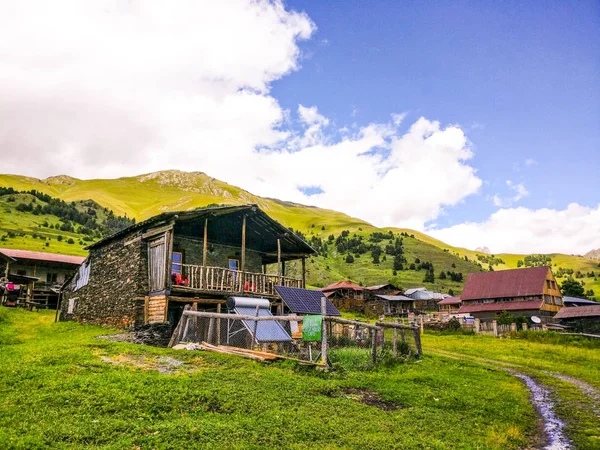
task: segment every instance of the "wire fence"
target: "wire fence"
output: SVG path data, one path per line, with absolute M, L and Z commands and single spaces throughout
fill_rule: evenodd
M 324 317 L 317 338 L 308 336 L 303 332 L 304 316 L 256 316 L 199 312 L 186 309 L 171 339 L 170 346 L 180 345 L 223 353 L 230 353 L 261 360 L 282 359 L 291 359 L 307 363 L 338 367 L 368 368 L 380 362 L 392 359 L 405 359 L 422 356 L 419 330 L 416 326 L 390 322 L 379 322 L 373 324 L 327 316 Z

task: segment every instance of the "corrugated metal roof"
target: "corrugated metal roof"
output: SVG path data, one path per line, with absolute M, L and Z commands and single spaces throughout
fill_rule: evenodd
M 11 262 L 17 261 L 15 259 L 4 253 L 3 254 L 0 250 L 0 260 Z
M 563 308 L 553 317 L 556 319 L 574 318 L 595 317 L 600 317 L 600 304 L 596 305 L 584 306 L 577 307 Z
M 0 248 L 0 252 L 18 261 L 20 259 L 26 259 L 42 261 L 66 263 L 68 264 L 79 265 L 85 260 L 85 257 L 48 253 L 25 250 Z
M 300 314 L 321 314 L 321 298 L 325 295 L 321 291 L 279 286 L 275 286 L 275 288 L 285 304 L 292 312 Z M 341 314 L 337 308 L 328 300 L 326 300 L 326 309 L 327 315 L 337 316 L 341 316 Z
M 283 342 L 290 342 L 292 339 L 280 323 L 274 320 L 269 320 L 265 321 L 260 321 L 256 322 L 256 343 Z M 236 306 L 234 310 L 237 314 L 255 316 L 256 314 L 256 307 L 246 307 Z M 243 320 L 241 321 L 248 332 L 253 334 L 255 321 Z M 262 308 L 259 308 L 259 317 L 272 316 L 270 310 Z M 232 315 L 232 319 L 234 319 L 236 315 Z
M 409 296 L 415 292 L 420 291 L 424 291 L 427 289 L 423 287 L 418 287 L 420 288 L 413 288 L 407 289 L 404 293 L 404 295 Z
M 464 304 L 459 308 L 458 313 L 468 313 L 492 311 L 497 311 L 534 310 L 540 309 L 543 303 L 543 300 L 537 300 L 533 301 L 511 302 L 500 302 L 480 304 L 470 304 L 466 305 Z
M 459 304 L 462 302 L 461 297 L 448 297 L 443 299 L 438 302 L 438 305 L 446 305 Z
M 565 305 L 570 307 L 579 305 L 583 306 L 592 305 L 596 305 L 600 304 L 598 302 L 591 300 L 574 297 L 564 296 L 563 301 Z
M 349 281 L 341 281 L 329 285 L 323 288 L 321 288 L 321 291 L 329 291 L 339 289 L 352 289 L 357 291 L 361 291 L 365 289 L 364 288 Z
M 401 295 L 376 295 L 376 297 L 385 300 L 389 301 L 404 302 L 412 302 L 415 300 L 411 298 Z
M 478 299 L 520 297 L 538 295 L 543 294 L 548 267 L 536 267 L 532 268 L 527 268 L 506 270 L 490 272 L 469 273 L 465 287 L 461 295 L 462 301 Z

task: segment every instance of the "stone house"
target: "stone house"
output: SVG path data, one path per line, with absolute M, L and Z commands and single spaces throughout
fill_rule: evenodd
M 169 322 L 172 328 L 176 325 L 186 304 L 192 304 L 195 309 L 220 309 L 230 295 L 267 298 L 274 303 L 281 302 L 274 286 L 305 287 L 305 258 L 316 253 L 308 244 L 270 217 L 256 205 L 244 205 L 206 208 L 189 211 L 163 213 L 124 229 L 89 246 L 89 255 L 76 274 L 63 287 L 63 298 L 60 309 L 60 319 L 124 327 L 135 327 L 140 325 Z M 299 276 L 291 277 L 286 274 L 286 261 L 300 261 Z
M 491 272 L 481 272 L 469 274 L 463 291 L 461 295 L 462 305 L 458 311 L 461 315 L 468 313 L 474 317 L 486 320 L 491 320 L 504 311 L 527 317 L 537 316 L 546 321 L 553 317 L 564 305 L 561 293 L 550 268 L 538 267 L 514 269 Z

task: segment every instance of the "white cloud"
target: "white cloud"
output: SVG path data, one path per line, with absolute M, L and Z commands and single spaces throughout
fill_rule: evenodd
M 402 113 L 392 113 L 391 115 L 393 122 L 396 126 L 398 126 L 403 122 L 407 115 L 406 111 Z
M 167 169 L 199 170 L 257 194 L 308 203 L 339 210 L 381 225 L 401 225 L 422 228 L 425 222 L 438 216 L 446 205 L 454 205 L 478 190 L 482 182 L 467 162 L 472 156 L 465 136 L 459 126 L 442 127 L 439 123 L 420 118 L 402 135 L 396 130 L 406 114 L 393 114 L 391 123 L 358 125 L 329 130 L 330 121 L 313 106 L 298 105 L 297 124 L 269 93 L 272 82 L 299 68 L 301 54 L 297 41 L 309 38 L 316 27 L 305 14 L 287 10 L 279 1 L 232 0 L 227 2 L 197 1 L 133 1 L 124 3 L 64 1 L 50 2 L 0 2 L 0 99 L 0 144 L 3 151 L 3 171 L 43 177 L 62 173 L 85 178 L 114 177 Z M 318 185 L 324 191 L 307 197 L 299 188 Z
M 536 165 L 537 163 L 536 159 L 530 158 L 525 161 L 525 166 L 529 166 Z
M 493 253 L 548 253 L 583 254 L 595 248 L 600 248 L 600 204 L 594 208 L 586 207 L 573 203 L 563 210 L 545 208 L 534 210 L 521 207 L 508 209 L 502 209 L 492 214 L 488 220 L 478 223 L 465 223 L 442 229 L 427 231 L 433 236 L 451 245 L 473 249 L 483 245 L 489 247 Z
M 514 192 L 514 195 L 507 197 L 500 197 L 500 194 L 495 194 L 492 198 L 493 204 L 498 207 L 506 207 L 510 206 L 525 197 L 529 195 L 529 192 L 522 183 L 515 184 L 510 180 L 506 180 L 506 184 L 508 188 Z

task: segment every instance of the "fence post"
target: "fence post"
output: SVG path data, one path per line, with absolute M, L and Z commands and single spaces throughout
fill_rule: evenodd
M 397 349 L 398 333 L 397 328 L 393 328 L 393 357 L 396 358 L 397 358 Z M 398 323 L 398 321 L 396 318 L 395 323 Z
M 254 326 L 252 338 L 252 344 L 251 342 L 252 348 L 254 348 L 256 341 L 257 326 L 258 322 L 256 319 L 254 322 Z M 259 315 L 259 305 L 256 306 L 256 311 L 255 316 L 258 317 Z
M 420 358 L 422 355 L 422 350 L 420 336 L 420 332 L 418 327 L 413 327 L 413 334 L 417 351 L 417 356 Z
M 474 332 L 475 334 L 479 334 L 480 332 L 480 320 L 479 318 L 475 318 L 474 321 Z
M 424 320 L 422 315 L 420 315 L 420 334 L 422 335 L 424 332 Z
M 323 362 L 325 364 L 325 368 L 329 366 L 328 352 L 327 331 L 327 327 L 325 318 L 327 313 L 327 299 L 323 296 L 321 299 L 321 304 L 322 326 L 322 338 L 321 351 Z
M 546 323 L 542 323 L 542 331 L 547 331 L 548 327 L 547 329 L 547 325 Z
M 374 365 L 376 364 L 377 353 L 377 343 L 378 329 L 374 328 L 375 329 L 371 329 L 372 347 L 371 351 L 372 355 L 371 354 L 373 366 Z
M 510 326 L 511 332 L 516 332 L 517 330 L 517 324 L 513 322 Z
M 221 343 L 221 319 L 217 319 L 217 324 L 216 328 L 217 336 L 217 341 L 216 343 L 218 347 Z M 217 313 L 221 313 L 221 304 L 218 304 L 217 307 Z
M 495 337 L 498 337 L 498 333 L 497 322 L 496 320 L 492 320 L 492 324 L 493 334 Z
M 528 324 L 525 322 L 523 322 L 522 325 L 522 329 L 523 331 L 527 331 L 528 329 Z

